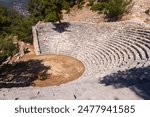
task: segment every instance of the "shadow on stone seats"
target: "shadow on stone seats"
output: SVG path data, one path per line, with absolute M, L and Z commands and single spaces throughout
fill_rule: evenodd
M 23 62 L 23 61 L 18 63 L 14 66 L 10 65 L 11 64 L 4 65 L 4 66 L 0 68 L 0 88 L 4 88 L 21 87 L 26 87 L 32 85 L 33 81 L 37 80 L 38 79 L 43 80 L 48 78 L 48 75 L 46 75 L 47 70 L 51 68 L 43 65 L 41 60 L 28 60 L 30 61 Z
M 116 89 L 121 88 L 127 87 L 129 88 L 139 96 L 144 99 L 147 100 L 149 100 L 150 98 L 150 66 L 142 68 L 135 68 L 125 71 L 121 71 L 123 72 L 119 71 L 120 72 L 116 73 L 109 75 L 105 76 L 104 79 L 99 82 L 99 83 L 104 84 L 105 84 L 105 86 L 113 85 Z
M 66 29 L 69 28 L 69 27 L 71 24 L 67 22 L 62 22 L 60 23 L 53 23 L 54 28 L 52 28 L 53 30 L 58 32 L 61 33 L 66 32 L 64 31 L 69 31 L 69 32 L 71 31 Z

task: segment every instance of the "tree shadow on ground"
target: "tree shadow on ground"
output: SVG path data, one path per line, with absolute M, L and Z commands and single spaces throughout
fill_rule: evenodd
M 60 33 L 62 33 L 66 31 L 70 31 L 69 32 L 71 31 L 66 29 L 69 28 L 69 27 L 71 24 L 67 22 L 62 22 L 60 23 L 53 23 L 53 26 L 56 28 L 51 28 L 54 30 Z
M 49 69 L 51 68 L 43 65 L 41 60 L 28 60 L 30 61 L 23 62 L 23 61 L 18 63 L 14 66 L 13 66 L 9 64 L 5 65 L 0 68 L 0 88 L 4 88 L 19 87 L 26 87 L 32 85 L 33 81 L 38 80 L 36 79 L 44 80 L 48 78 L 48 75 L 46 73 L 48 69 Z
M 135 68 L 125 71 L 120 72 L 105 76 L 103 80 L 100 81 L 101 84 L 105 84 L 106 86 L 113 85 L 116 89 L 118 88 L 122 88 L 127 87 L 129 88 L 139 96 L 143 98 L 144 99 L 149 100 L 150 98 L 150 65 L 149 67 L 141 68 Z

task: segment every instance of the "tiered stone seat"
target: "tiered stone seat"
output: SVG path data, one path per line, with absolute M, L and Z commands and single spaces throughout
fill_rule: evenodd
M 150 55 L 149 56 L 150 52 L 149 54 L 150 45 L 149 47 L 150 41 L 150 34 L 149 36 L 150 32 L 148 31 L 147 30 L 145 34 L 145 31 L 142 31 L 142 33 L 140 32 L 139 34 L 138 30 L 136 34 L 135 31 L 134 32 L 132 28 L 132 34 L 131 31 L 126 31 L 125 35 L 124 36 L 124 37 L 139 47 L 143 50 L 147 59 L 149 59 Z M 145 36 L 146 34 L 146 38 Z
M 53 25 L 49 23 L 41 24 L 36 27 L 37 28 L 39 43 L 39 47 L 41 50 L 41 54 L 56 54 L 69 55 L 80 60 L 84 63 L 86 69 L 87 75 L 92 74 L 107 74 L 115 72 L 120 70 L 124 70 L 139 66 L 143 66 L 147 61 L 150 57 L 150 29 L 141 25 L 132 23 L 124 23 L 125 25 L 121 24 L 123 23 L 112 24 L 112 26 L 106 24 L 102 24 L 97 26 L 93 24 L 81 23 L 75 22 L 77 23 L 71 23 L 66 30 L 61 32 L 57 31 Z
M 133 23 L 134 22 L 125 22 L 105 23 L 98 25 L 84 23 L 72 22 L 69 26 L 65 31 L 59 32 L 51 23 L 47 23 L 37 24 L 33 29 L 33 33 L 35 50 L 38 55 L 47 54 L 59 54 L 68 55 L 78 59 L 85 65 L 85 71 L 83 75 L 77 80 L 58 86 L 52 86 L 40 88 L 30 87 L 25 88 L 3 89 L 0 94 L 0 99 L 14 99 L 17 97 L 20 99 L 76 99 L 95 99 L 146 99 L 139 95 L 145 94 L 142 91 L 147 91 L 150 83 L 147 76 L 150 64 L 150 27 L 149 25 Z M 124 83 L 121 85 L 126 87 L 118 88 L 114 87 L 120 83 Z M 142 71 L 143 75 L 140 75 L 142 69 L 147 69 L 146 71 Z M 136 70 L 135 74 L 129 73 Z M 143 81 L 143 76 L 147 80 Z M 112 84 L 118 81 L 118 84 Z M 132 68 L 139 68 L 133 70 Z M 111 73 L 118 73 L 115 75 Z M 125 82 L 126 79 L 130 81 Z M 8 93 L 4 94 L 3 91 Z M 130 84 L 134 84 L 131 87 Z M 145 87 L 142 90 L 141 87 Z M 126 86 L 127 82 L 129 85 Z M 141 77 L 138 79 L 139 75 Z M 26 93 L 29 95 L 24 95 Z

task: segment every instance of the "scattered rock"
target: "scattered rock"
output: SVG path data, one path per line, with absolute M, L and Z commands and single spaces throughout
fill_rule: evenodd
M 147 13 L 145 14 L 150 15 L 150 8 L 144 12 Z
M 76 95 L 74 95 L 74 99 L 77 99 Z
M 25 54 L 30 52 L 31 50 L 28 48 L 24 48 L 24 50 L 23 50 Z
M 40 94 L 40 90 L 37 94 L 38 96 Z
M 15 98 L 15 100 L 19 100 L 19 98 Z

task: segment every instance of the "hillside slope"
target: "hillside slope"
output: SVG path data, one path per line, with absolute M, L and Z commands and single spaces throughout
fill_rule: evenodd
M 87 6 L 87 0 L 85 0 L 86 2 L 83 8 L 81 9 L 77 9 L 76 7 L 72 8 L 69 14 L 64 14 L 64 21 L 78 21 L 94 23 L 100 23 L 104 22 L 104 18 L 103 15 L 101 15 L 97 13 L 90 10 L 90 7 Z M 150 23 L 150 0 L 133 0 L 134 2 L 133 8 L 131 9 L 129 13 L 124 15 L 122 19 L 123 21 L 126 20 L 131 20 L 135 21 L 142 22 Z

